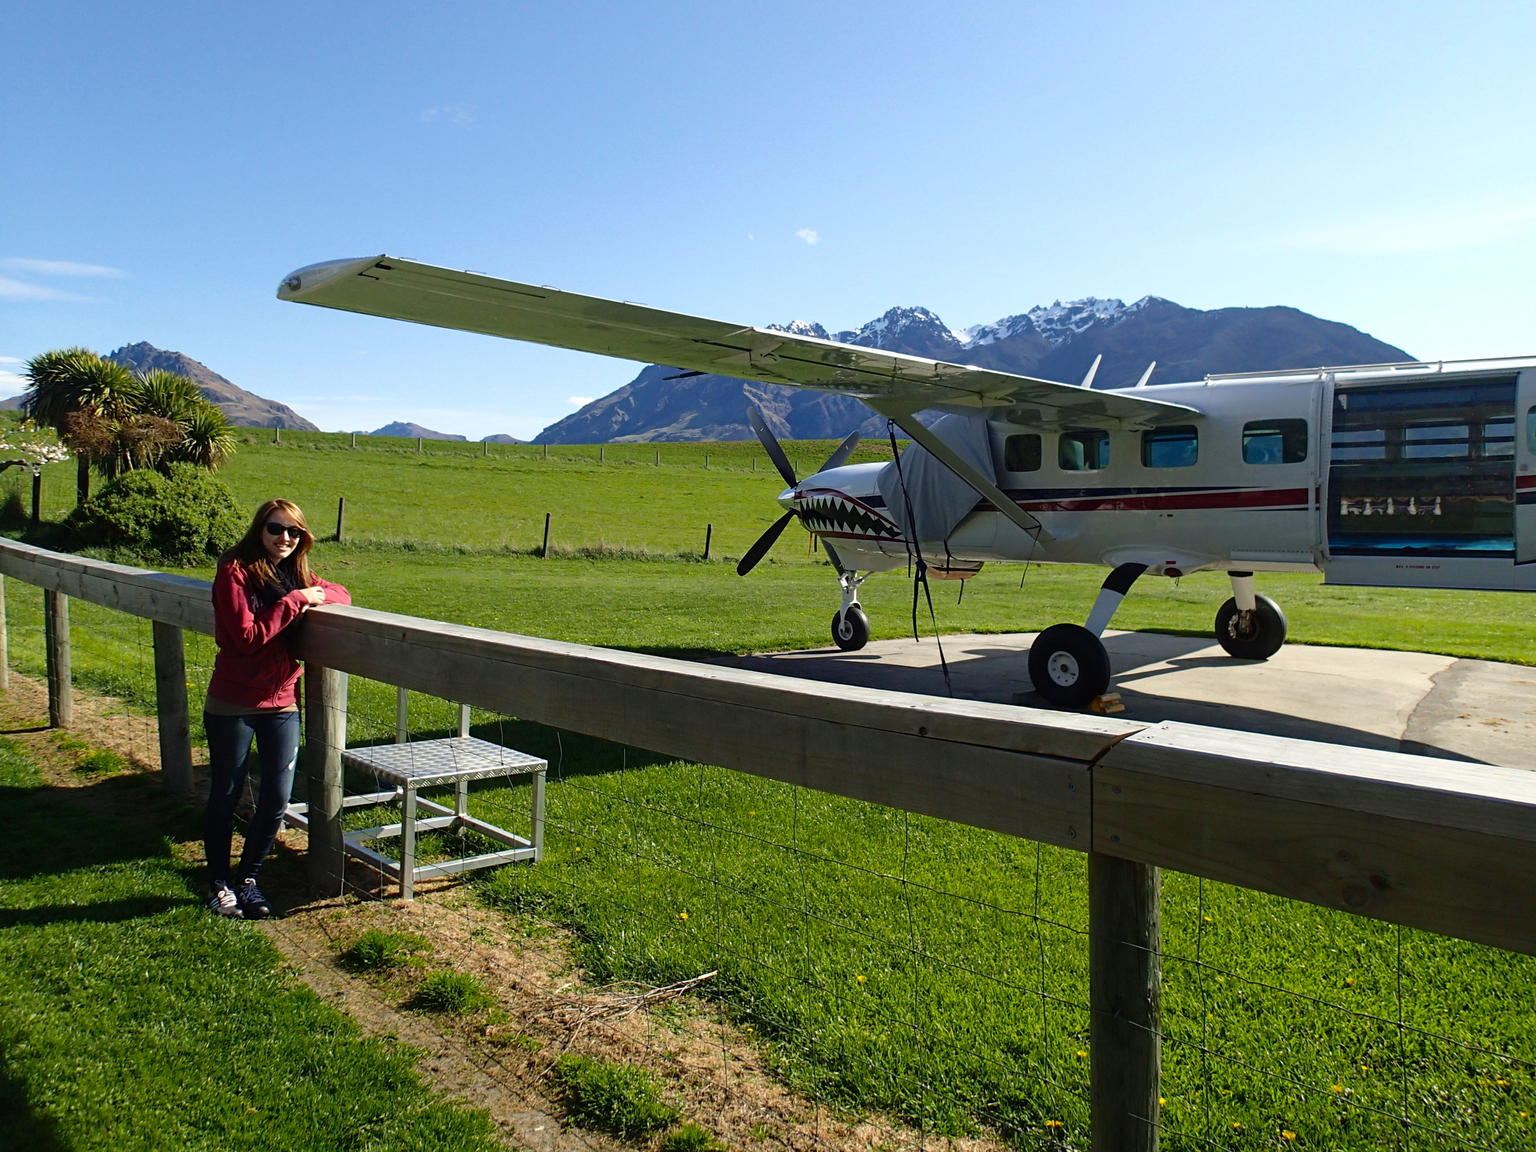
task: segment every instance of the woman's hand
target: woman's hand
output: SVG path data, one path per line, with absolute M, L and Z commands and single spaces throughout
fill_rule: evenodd
M 305 601 L 304 609 L 324 604 L 326 599 L 325 588 L 318 586 L 310 586 L 298 590 Z

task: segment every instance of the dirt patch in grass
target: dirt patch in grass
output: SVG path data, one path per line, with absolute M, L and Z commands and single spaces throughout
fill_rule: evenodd
M 940 1150 L 985 1152 L 1002 1146 L 987 1140 L 948 1140 L 908 1130 L 879 1118 L 853 1119 L 787 1091 L 773 1079 L 763 1055 L 744 1032 L 719 1018 L 686 988 L 589 987 L 574 964 L 562 932 L 547 925 L 511 918 L 481 906 L 462 882 L 418 883 L 415 901 L 394 900 L 378 875 L 349 861 L 348 892 L 343 897 L 309 900 L 304 869 L 304 834 L 285 829 L 262 883 L 279 914 L 251 927 L 267 936 L 299 979 L 372 1035 L 396 1039 L 419 1052 L 418 1068 L 444 1095 L 488 1111 L 511 1147 L 543 1152 L 603 1152 L 636 1146 L 565 1125 L 550 1069 L 565 1052 L 642 1065 L 663 1077 L 684 1118 L 712 1130 L 730 1149 Z M 155 724 L 110 700 L 75 692 L 69 732 L 48 729 L 46 692 L 42 683 L 13 674 L 0 700 L 0 732 L 28 748 L 49 786 L 70 791 L 72 801 L 105 815 L 151 822 L 170 837 L 177 855 L 190 864 L 201 860 L 198 802 L 160 792 Z M 491 997 L 492 1007 L 453 1017 L 404 1008 L 426 974 L 452 970 L 474 977 Z M 368 929 L 420 937 L 428 944 L 411 962 L 386 972 L 354 973 L 339 964 L 339 955 Z M 92 750 L 116 752 L 128 769 L 105 780 Z M 207 786 L 201 762 L 195 771 L 194 797 Z

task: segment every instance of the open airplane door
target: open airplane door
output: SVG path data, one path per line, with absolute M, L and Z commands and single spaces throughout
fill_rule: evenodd
M 1517 565 L 1536 563 L 1536 369 L 1519 372 L 1516 389 L 1517 397 L 1515 417 L 1515 553 Z

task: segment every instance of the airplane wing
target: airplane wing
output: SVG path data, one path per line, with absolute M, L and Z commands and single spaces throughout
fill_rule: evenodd
M 755 327 L 748 327 L 381 256 L 314 264 L 290 273 L 278 288 L 281 299 L 723 375 L 849 395 L 890 416 L 931 408 L 1012 409 L 1016 422 L 1050 428 L 1108 421 L 1134 428 L 1155 425 L 1196 411 L 1185 405 L 1060 383 Z

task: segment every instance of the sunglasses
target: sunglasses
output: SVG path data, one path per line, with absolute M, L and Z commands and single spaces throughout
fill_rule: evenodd
M 294 539 L 300 539 L 305 535 L 305 530 L 295 525 L 288 525 L 275 522 L 269 522 L 265 524 L 265 532 L 272 537 L 288 536 Z

